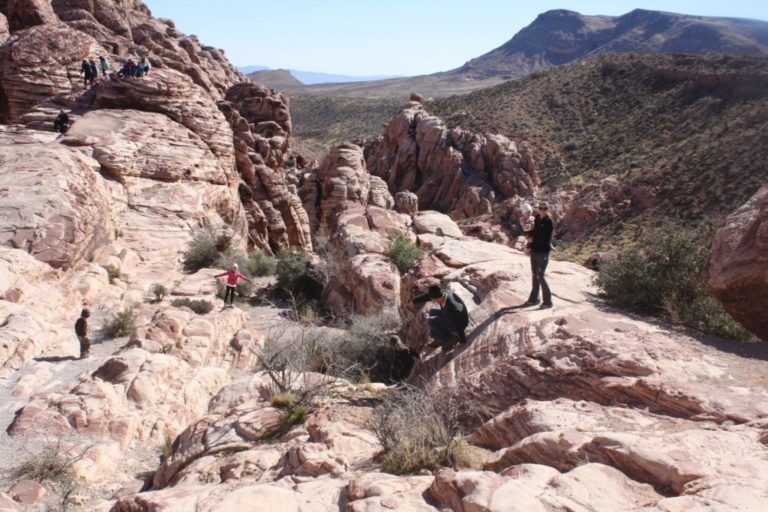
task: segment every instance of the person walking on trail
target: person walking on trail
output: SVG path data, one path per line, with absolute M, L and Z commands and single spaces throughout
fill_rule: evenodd
M 215 278 L 226 276 L 227 278 L 224 301 L 226 307 L 233 307 L 233 304 L 235 292 L 239 280 L 251 281 L 248 277 L 239 272 L 239 267 L 235 262 L 229 271 L 216 275 Z M 228 300 L 230 304 L 227 304 Z
M 91 74 L 91 69 L 90 64 L 87 60 L 83 60 L 81 64 L 81 68 L 80 73 L 84 75 L 84 86 L 87 88 L 90 84 L 92 79 Z
M 75 332 L 78 338 L 80 346 L 80 359 L 83 359 L 89 356 L 89 354 L 91 343 L 88 334 L 88 325 L 87 320 L 90 315 L 89 309 L 83 309 L 80 316 L 75 324 Z
M 435 342 L 445 348 L 455 343 L 457 339 L 459 343 L 463 344 L 467 342 L 465 331 L 469 323 L 469 317 L 467 308 L 462 299 L 450 290 L 443 290 L 438 286 L 434 285 L 429 287 L 428 292 L 413 299 L 413 304 L 421 304 L 431 301 L 436 302 L 441 308 L 430 310 L 428 320 L 431 335 Z
M 70 119 L 68 115 L 64 110 L 60 110 L 60 112 L 55 119 L 53 124 L 54 130 L 59 132 L 60 134 L 64 134 L 69 129 Z
M 91 85 L 95 85 L 98 79 L 99 74 L 98 67 L 94 60 L 91 59 L 89 62 L 90 71 L 91 79 Z
M 554 230 L 554 225 L 549 213 L 549 205 L 545 202 L 541 202 L 538 207 L 539 213 L 535 216 L 532 237 L 530 258 L 532 274 L 532 289 L 528 299 L 524 305 L 528 306 L 539 304 L 539 289 L 541 288 L 543 300 L 539 309 L 547 309 L 553 307 L 550 287 L 545 278 L 545 274 L 552 246 L 552 238 Z
M 106 79 L 108 70 L 110 69 L 109 63 L 108 62 L 104 56 L 99 57 L 99 63 L 103 78 Z

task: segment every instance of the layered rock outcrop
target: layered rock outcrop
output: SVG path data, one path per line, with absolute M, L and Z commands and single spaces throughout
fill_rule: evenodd
M 749 330 L 763 339 L 768 341 L 768 240 L 768 186 L 764 186 L 745 204 L 728 217 L 726 225 L 718 232 L 713 242 L 708 268 L 708 280 L 711 291 L 722 303 L 730 315 Z
M 388 185 L 391 193 L 410 191 L 417 195 L 420 209 L 430 209 L 448 213 L 457 219 L 488 213 L 496 200 L 517 196 L 529 197 L 533 195 L 538 184 L 538 177 L 533 158 L 526 145 L 519 146 L 501 135 L 482 135 L 459 129 L 448 129 L 440 119 L 427 113 L 419 102 L 410 102 L 390 121 L 383 136 L 370 144 L 366 151 L 366 163 L 371 173 L 382 178 Z
M 214 98 L 221 98 L 229 87 L 246 78 L 226 60 L 221 50 L 201 45 L 194 36 L 186 36 L 177 31 L 172 21 L 155 20 L 146 6 L 140 1 L 121 2 L 112 0 L 93 0 L 15 1 L 7 2 L 3 12 L 10 30 L 10 35 L 0 51 L 0 86 L 5 96 L 0 107 L 0 121 L 15 120 L 35 105 L 49 97 L 74 89 L 81 90 L 80 64 L 83 59 L 95 59 L 105 55 L 110 61 L 114 72 L 119 60 L 136 59 L 138 55 L 147 56 L 154 69 L 170 68 L 188 76 Z M 2 27 L 6 24 L 0 21 L 0 43 L 3 42 Z
M 345 143 L 336 148 L 325 158 L 317 172 L 306 175 L 302 183 L 302 197 L 315 236 L 330 239 L 329 257 L 333 259 L 334 269 L 324 292 L 325 303 L 335 312 L 364 314 L 399 306 L 400 275 L 397 269 L 384 255 L 391 237 L 397 233 L 410 236 L 411 217 L 391 211 L 394 201 L 387 191 L 373 184 L 376 179 L 367 173 L 362 148 L 350 143 Z
M 218 105 L 234 131 L 234 144 L 237 169 L 242 179 L 239 192 L 249 220 L 249 240 L 252 245 L 265 251 L 277 253 L 292 245 L 312 249 L 309 220 L 298 194 L 295 183 L 290 183 L 284 164 L 290 148 L 291 123 L 288 98 L 283 94 L 252 83 L 243 83 L 233 87 L 227 91 L 225 100 Z

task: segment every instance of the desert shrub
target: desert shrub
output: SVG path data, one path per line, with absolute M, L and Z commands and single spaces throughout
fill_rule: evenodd
M 250 254 L 247 259 L 246 270 L 250 276 L 259 277 L 270 276 L 275 274 L 277 266 L 277 260 L 273 257 L 266 254 L 260 251 L 257 251 Z
M 344 378 L 350 378 L 359 382 L 369 379 L 379 382 L 388 380 L 391 363 L 392 350 L 389 346 L 389 338 L 398 332 L 401 326 L 401 319 L 396 311 L 384 311 L 368 315 L 355 315 L 350 318 L 349 328 L 344 334 L 328 338 L 322 346 L 323 356 L 325 360 L 333 362 L 328 371 L 333 372 L 342 370 Z
M 110 284 L 113 284 L 115 280 L 119 279 L 121 276 L 121 269 L 114 265 L 107 265 L 103 267 L 107 272 Z
M 286 391 L 273 394 L 270 399 L 271 404 L 275 407 L 282 408 L 292 406 L 296 402 L 296 398 L 294 394 L 290 391 Z
M 207 300 L 197 299 L 194 300 L 187 297 L 174 299 L 171 306 L 178 307 L 187 307 L 197 314 L 202 315 L 210 313 L 213 309 L 213 304 Z
M 619 254 L 616 259 L 603 265 L 595 279 L 595 283 L 609 301 L 619 307 L 640 313 L 664 317 L 678 324 L 706 333 L 737 339 L 747 339 L 750 335 L 730 317 L 719 302 L 711 295 L 707 287 L 705 271 L 711 244 L 711 234 L 703 234 L 675 229 L 656 231 L 642 238 L 637 245 Z
M 291 248 L 282 252 L 279 256 L 276 267 L 278 285 L 286 291 L 297 292 L 301 290 L 311 278 L 309 270 L 309 257 L 303 250 L 295 248 Z
M 467 466 L 469 462 L 465 443 L 461 437 L 470 429 L 471 422 L 468 417 L 476 414 L 481 421 L 489 415 L 474 402 L 461 399 L 458 394 L 449 390 L 434 393 L 410 386 L 406 386 L 386 396 L 374 412 L 369 422 L 369 427 L 377 437 L 383 449 L 383 453 L 380 462 L 382 470 L 396 474 L 414 473 L 424 469 L 433 470 L 439 466 L 444 466 L 456 468 Z
M 163 442 L 160 446 L 161 462 L 167 460 L 170 456 L 172 452 L 173 448 L 173 444 L 174 440 L 172 436 L 166 433 Z
M 186 271 L 196 271 L 202 268 L 214 266 L 218 261 L 222 252 L 229 248 L 229 242 L 225 243 L 221 236 L 210 230 L 201 230 L 195 234 L 186 251 L 183 255 L 183 264 Z
M 385 254 L 395 265 L 401 273 L 407 273 L 410 269 L 421 256 L 423 252 L 419 247 L 402 234 L 397 234 L 391 239 Z
M 88 452 L 94 445 L 90 443 L 84 445 L 81 440 L 68 437 L 47 438 L 43 441 L 24 448 L 25 456 L 17 458 L 19 462 L 7 473 L 12 481 L 25 480 L 33 480 L 45 486 L 52 495 L 46 498 L 47 510 L 57 509 L 66 510 L 68 506 L 68 499 L 78 488 L 78 480 L 74 471 L 74 465 L 85 457 Z M 55 508 L 50 508 L 51 502 L 55 502 Z
M 167 296 L 168 292 L 167 288 L 163 284 L 157 283 L 152 286 L 151 291 L 154 297 L 156 302 L 160 302 Z
M 133 310 L 129 308 L 126 308 L 121 311 L 116 313 L 106 320 L 101 329 L 100 334 L 103 339 L 112 339 L 130 335 L 135 327 L 135 316 Z

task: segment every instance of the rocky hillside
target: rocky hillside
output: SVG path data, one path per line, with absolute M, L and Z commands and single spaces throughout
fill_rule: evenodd
M 250 79 L 257 83 L 264 85 L 269 88 L 279 89 L 287 93 L 293 93 L 300 90 L 305 85 L 294 77 L 289 70 L 281 69 L 276 70 L 264 70 L 252 72 L 247 75 Z
M 632 240 L 642 229 L 657 226 L 661 219 L 695 225 L 719 224 L 768 180 L 768 161 L 760 148 L 765 147 L 768 124 L 768 61 L 765 57 L 610 55 L 574 64 L 472 94 L 437 100 L 426 105 L 429 110 L 445 117 L 449 125 L 496 132 L 531 144 L 545 196 L 563 205 L 558 228 L 560 239 L 573 245 L 563 248 L 573 256 L 584 256 L 597 249 L 614 248 Z
M 768 22 L 756 20 L 704 17 L 638 9 L 621 16 L 589 16 L 566 10 L 554 10 L 543 13 L 506 43 L 490 52 L 468 62 L 453 73 L 467 73 L 479 77 L 505 75 L 509 78 L 516 78 L 588 57 L 605 54 L 634 52 L 699 54 L 716 53 L 739 55 L 768 53 Z
M 460 218 L 490 211 L 499 192 L 513 201 L 539 193 L 534 150 L 506 137 L 447 126 L 415 100 L 396 113 L 381 138 L 365 149 L 349 142 L 333 149 L 315 169 L 306 169 L 292 150 L 293 125 L 286 95 L 242 80 L 219 53 L 174 30 L 171 22 L 156 21 L 139 1 L 10 1 L 0 2 L 0 88 L 4 104 L 0 144 L 0 510 L 80 510 L 92 512 L 225 512 L 258 509 L 296 512 L 577 510 L 658 512 L 715 508 L 761 510 L 768 507 L 764 476 L 768 470 L 767 356 L 762 344 L 740 357 L 742 346 L 723 340 L 702 341 L 610 310 L 594 294 L 590 269 L 554 260 L 550 272 L 555 309 L 520 308 L 531 286 L 527 257 L 518 250 L 466 236 L 450 216 L 426 208 L 441 208 Z M 748 201 L 719 240 L 710 278 L 726 304 L 756 319 L 766 304 L 743 284 L 765 281 L 765 190 Z M 207 239 L 227 264 L 248 248 L 283 254 L 293 273 L 322 292 L 313 304 L 310 290 L 290 286 L 285 277 L 260 279 L 235 307 L 224 308 L 216 286 L 221 269 L 186 265 L 188 249 Z M 413 296 L 437 284 L 462 297 L 471 316 L 466 345 L 436 347 L 426 325 L 431 306 L 413 304 Z M 139 52 L 154 64 L 148 76 L 81 84 L 79 62 L 104 55 L 114 64 Z M 401 273 L 389 254 L 394 238 L 423 251 L 409 272 Z M 82 308 L 90 309 L 91 354 L 83 358 L 72 327 Z M 59 108 L 70 111 L 71 127 L 62 135 L 51 128 Z M 408 380 L 407 390 L 366 379 L 376 368 L 384 380 Z M 302 307 L 315 305 L 340 321 L 324 324 Z M 762 336 L 764 322 L 749 325 Z
M 464 93 L 483 88 L 582 59 L 604 54 L 636 52 L 663 53 L 755 55 L 768 53 L 768 21 L 705 17 L 637 9 L 622 16 L 589 16 L 566 10 L 554 10 L 543 13 L 505 44 L 455 69 L 430 75 L 362 83 L 324 84 L 302 87 L 300 93 L 327 96 L 364 97 L 370 98 L 402 97 L 412 92 L 438 97 Z

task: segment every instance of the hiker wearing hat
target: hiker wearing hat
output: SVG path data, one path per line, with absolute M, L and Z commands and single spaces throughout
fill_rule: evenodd
M 229 271 L 216 275 L 216 278 L 227 276 L 226 288 L 224 300 L 225 306 L 233 307 L 233 304 L 236 287 L 239 281 L 242 280 L 250 281 L 250 279 L 243 274 L 239 272 L 238 264 L 233 263 Z M 229 305 L 227 303 L 229 299 Z
M 539 304 L 539 289 L 542 289 L 543 299 L 540 309 L 547 309 L 553 307 L 551 292 L 545 277 L 545 272 L 548 264 L 554 227 L 553 221 L 549 215 L 549 205 L 545 202 L 541 202 L 538 207 L 538 213 L 534 218 L 534 224 L 532 236 L 530 259 L 532 272 L 532 289 L 528 299 L 524 305 L 528 306 Z
M 460 343 L 466 343 L 465 331 L 469 322 L 468 310 L 461 298 L 451 291 L 442 289 L 438 286 L 434 285 L 429 288 L 427 293 L 413 299 L 413 304 L 421 304 L 432 301 L 440 305 L 440 309 L 432 309 L 429 314 L 428 321 L 432 338 L 438 343 L 444 346 L 454 343 L 457 338 Z
M 90 315 L 89 309 L 82 309 L 81 314 L 75 324 L 75 331 L 79 341 L 80 347 L 80 360 L 88 357 L 91 344 L 88 334 L 88 327 L 87 320 Z

